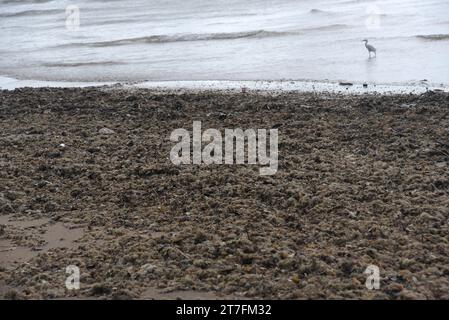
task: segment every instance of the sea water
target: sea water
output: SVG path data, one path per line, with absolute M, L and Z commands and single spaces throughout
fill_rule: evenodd
M 419 83 L 449 86 L 449 0 L 390 0 L 380 1 L 358 0 L 161 0 L 20 0 L 0 0 L 0 79 L 10 79 L 83 82 L 171 81 L 246 80 L 273 80 L 290 79 L 294 80 L 337 81 L 411 85 Z M 79 26 L 74 27 L 69 24 L 74 7 L 79 12 Z M 377 57 L 369 57 L 363 39 L 377 48 Z

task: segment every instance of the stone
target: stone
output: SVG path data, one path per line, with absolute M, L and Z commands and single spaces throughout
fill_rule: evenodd
M 114 134 L 116 132 L 108 128 L 104 127 L 105 128 L 101 128 L 98 132 L 101 134 L 108 135 Z

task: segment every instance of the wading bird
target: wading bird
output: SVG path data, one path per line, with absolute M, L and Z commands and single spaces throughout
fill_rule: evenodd
M 373 52 L 375 56 L 377 56 L 376 52 L 376 48 L 373 46 L 369 44 L 368 45 L 368 41 L 369 40 L 365 39 L 361 41 L 364 42 L 365 42 L 365 46 L 367 49 L 369 53 L 369 57 L 371 58 L 371 52 Z

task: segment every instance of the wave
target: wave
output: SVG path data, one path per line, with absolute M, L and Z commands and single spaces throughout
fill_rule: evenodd
M 0 4 L 17 4 L 32 3 L 45 3 L 55 1 L 53 0 L 0 0 Z
M 158 35 L 154 35 L 134 38 L 129 38 L 106 41 L 90 42 L 78 42 L 60 45 L 53 47 L 54 48 L 64 48 L 71 47 L 75 48 L 80 47 L 88 47 L 95 48 L 121 46 L 137 44 L 158 44 L 180 42 L 209 41 L 231 40 L 247 38 L 251 38 L 256 39 L 260 38 L 277 37 L 293 35 L 300 35 L 309 32 L 332 31 L 350 28 L 350 26 L 345 24 L 330 24 L 332 25 L 327 25 L 300 29 L 288 31 L 272 31 L 260 30 L 226 33 L 215 33 L 193 34 Z
M 119 19 L 115 20 L 107 20 L 101 21 L 83 22 L 83 26 L 101 26 L 108 25 L 125 24 L 129 24 L 136 23 L 136 20 L 134 19 Z
M 308 12 L 311 14 L 326 14 L 326 15 L 330 14 L 334 14 L 334 12 L 325 10 L 317 9 L 312 9 Z
M 349 0 L 347 1 L 341 2 L 341 4 L 357 4 L 366 3 L 375 2 L 378 0 Z
M 97 61 L 95 62 L 84 62 L 64 63 L 49 63 L 43 64 L 44 66 L 49 67 L 59 67 L 57 68 L 64 67 L 73 67 L 94 66 L 103 66 L 120 65 L 125 64 L 124 62 L 114 61 Z
M 316 14 L 320 13 L 324 13 L 325 11 L 318 9 L 311 9 L 309 12 L 309 13 Z
M 313 27 L 301 29 L 299 31 L 311 32 L 312 31 L 328 31 L 339 30 L 343 29 L 350 28 L 350 26 L 345 24 L 334 24 L 330 25 L 327 25 L 315 27 Z
M 449 40 L 449 34 L 432 34 L 430 35 L 418 35 L 414 37 L 424 40 L 431 41 L 436 41 Z
M 260 38 L 281 36 L 291 34 L 287 32 L 280 32 L 260 30 L 256 30 L 254 31 L 227 33 L 190 34 L 170 35 L 155 35 L 136 38 L 131 38 L 107 41 L 83 43 L 74 43 L 66 45 L 61 45 L 64 47 L 68 46 L 73 47 L 83 46 L 92 47 L 103 47 L 118 46 L 134 44 L 156 44 L 160 43 L 183 42 L 201 41 L 220 40 L 229 40 L 245 38 Z
M 49 10 L 29 10 L 16 12 L 4 13 L 0 13 L 0 17 L 3 18 L 16 17 L 29 16 L 33 16 L 47 14 L 52 14 L 61 13 L 65 12 L 59 9 L 51 9 Z

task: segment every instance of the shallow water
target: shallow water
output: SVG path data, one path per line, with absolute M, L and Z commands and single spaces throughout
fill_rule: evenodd
M 23 233 L 24 238 L 29 237 L 30 233 L 39 234 L 45 244 L 40 246 L 37 243 L 35 247 L 19 246 L 15 245 L 11 239 L 0 239 L 0 267 L 7 268 L 11 267 L 15 264 L 25 262 L 35 257 L 40 253 L 56 248 L 73 248 L 77 246 L 76 241 L 84 235 L 83 229 L 79 228 L 68 228 L 61 223 L 49 224 L 50 220 L 44 218 L 28 220 L 16 220 L 10 215 L 2 215 L 0 218 L 0 224 L 9 228 L 19 228 Z
M 168 0 L 164 1 L 146 0 L 77 0 L 80 13 L 80 27 L 70 24 L 66 27 L 66 7 L 73 1 L 28 0 L 24 1 L 0 0 L 0 76 L 22 79 L 61 81 L 89 81 L 198 80 L 269 80 L 290 79 L 410 84 L 427 78 L 429 85 L 449 84 L 449 2 L 445 0 L 395 0 L 391 1 L 329 0 L 278 1 L 256 0 L 243 1 L 231 0 Z M 365 37 L 378 49 L 377 58 L 368 59 L 368 53 L 362 42 Z

